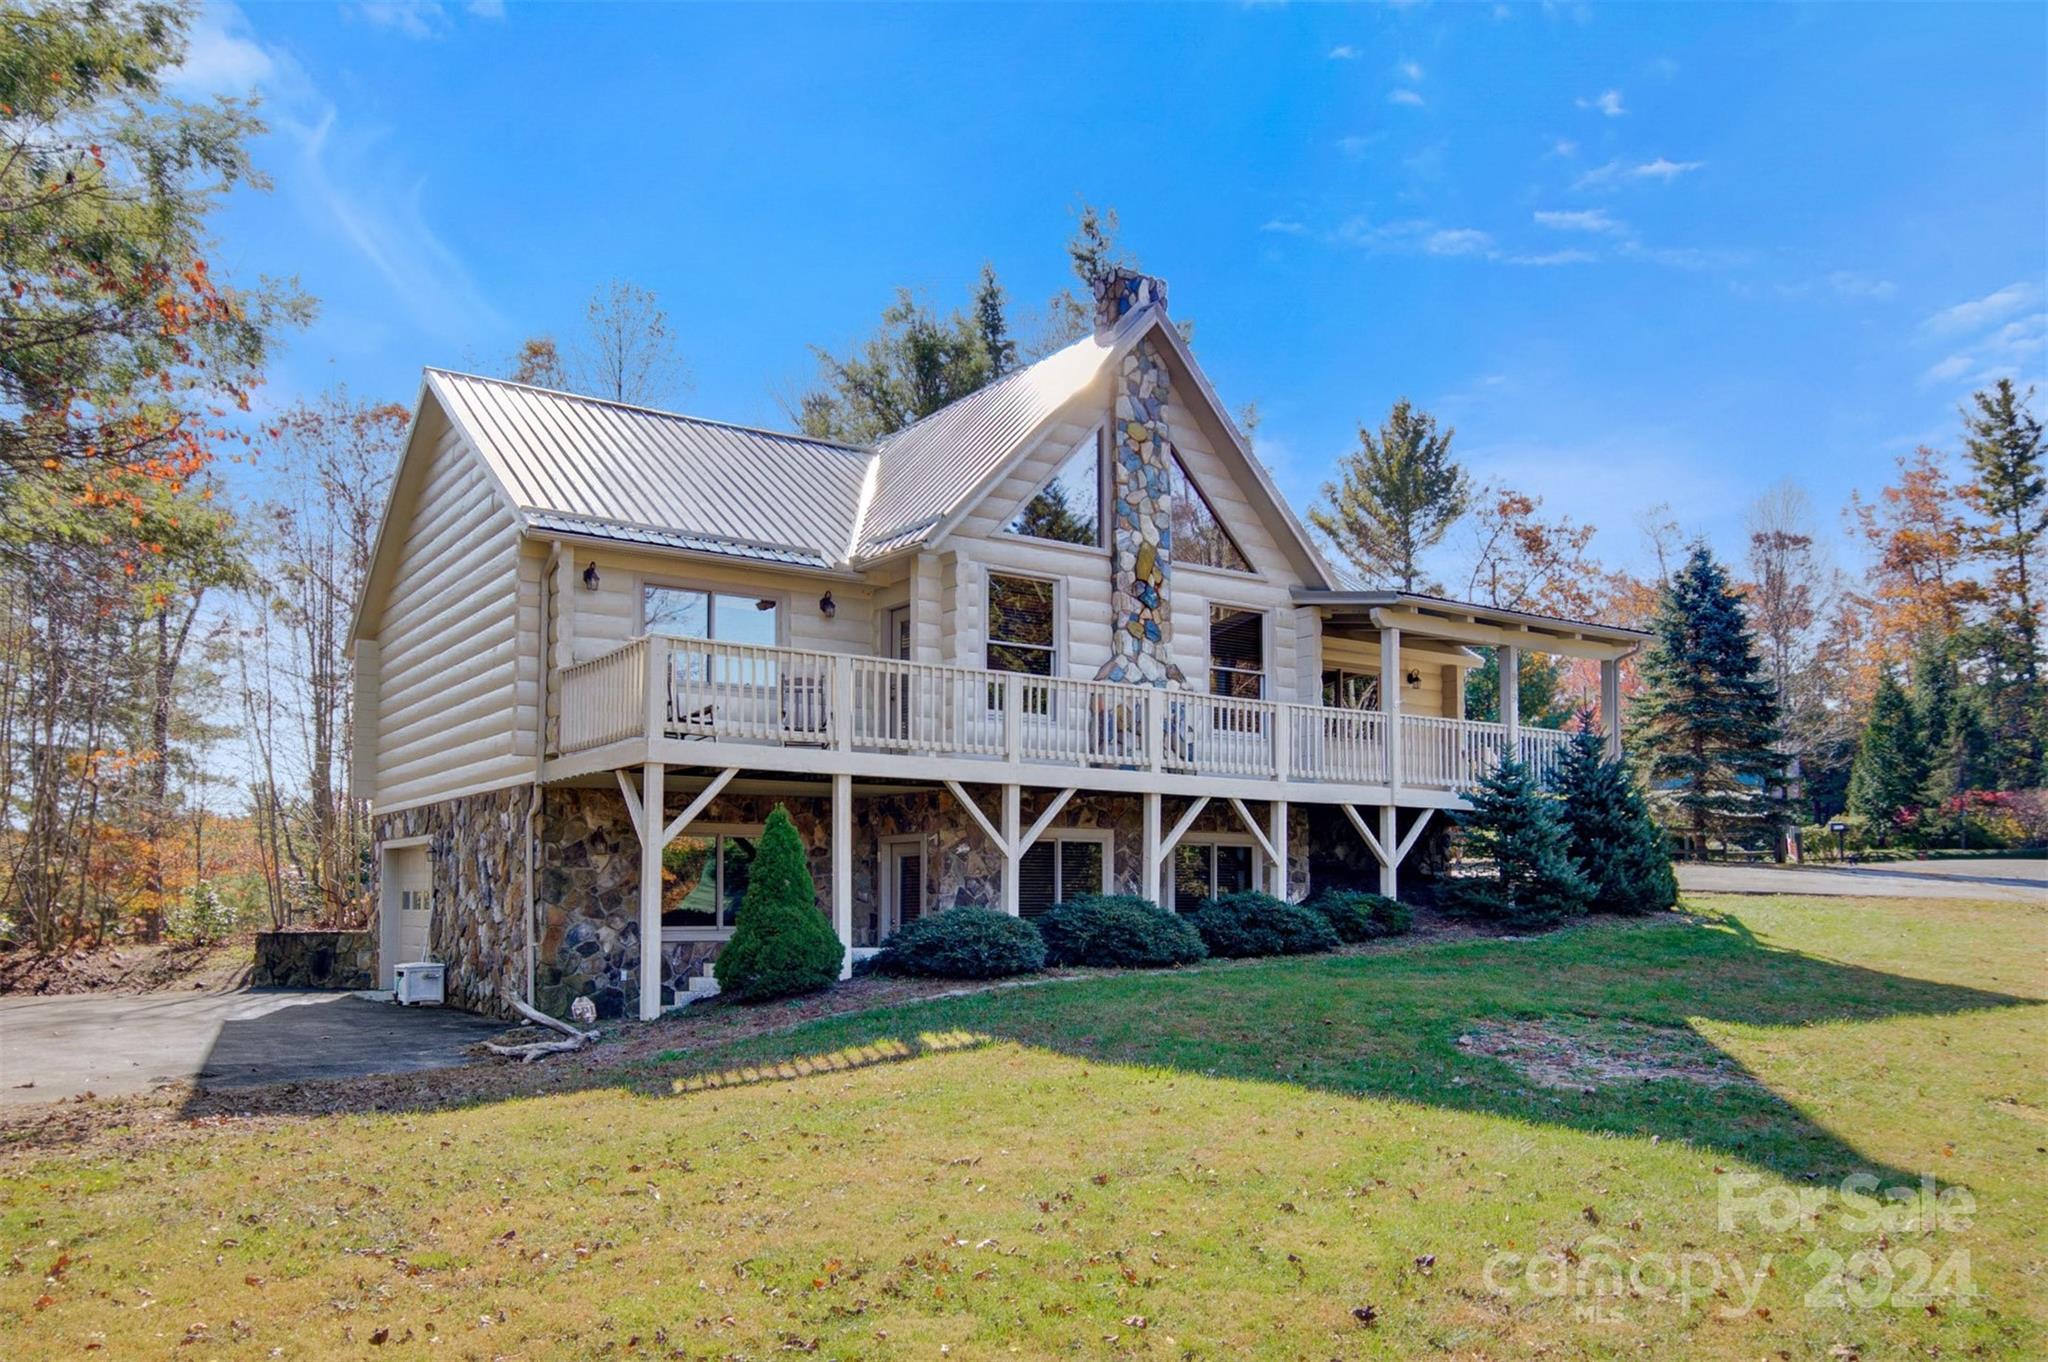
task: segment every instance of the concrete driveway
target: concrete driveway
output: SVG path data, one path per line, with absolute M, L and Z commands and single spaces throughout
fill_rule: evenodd
M 1680 888 L 1694 892 L 1718 892 L 2000 900 L 2048 904 L 2048 859 L 1989 859 L 1978 861 L 1945 859 L 1842 866 L 1813 864 L 1793 866 L 1683 862 L 1677 866 Z
M 449 1009 L 405 1008 L 340 993 L 284 990 L 248 990 L 208 994 L 80 995 L 0 999 L 0 1105 L 50 1102 L 89 1091 L 102 1096 L 138 1093 L 167 1082 L 193 1080 L 208 1089 L 440 1068 L 465 1062 L 464 1047 L 505 1029 L 505 1024 Z

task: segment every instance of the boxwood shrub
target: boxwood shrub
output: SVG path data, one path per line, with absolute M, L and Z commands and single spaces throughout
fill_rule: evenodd
M 1412 910 L 1396 900 L 1379 895 L 1355 890 L 1327 890 L 1305 905 L 1324 918 L 1342 942 L 1349 944 L 1406 933 L 1412 926 Z
M 872 969 L 882 973 L 972 979 L 987 979 L 1038 971 L 1046 964 L 1046 946 L 1037 927 L 1030 921 L 982 906 L 960 906 L 919 918 L 889 937 L 873 959 Z
M 1320 914 L 1260 892 L 1243 891 L 1208 900 L 1187 916 L 1212 955 L 1227 958 L 1315 953 L 1333 950 L 1340 943 L 1336 932 Z
M 1037 924 L 1044 939 L 1049 963 L 1061 965 L 1150 968 L 1189 964 L 1206 958 L 1209 953 L 1200 935 L 1189 922 L 1143 898 L 1129 895 L 1082 895 L 1054 906 Z

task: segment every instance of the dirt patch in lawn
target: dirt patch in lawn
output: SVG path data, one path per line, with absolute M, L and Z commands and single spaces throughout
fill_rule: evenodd
M 1458 1036 L 1457 1044 L 1464 1052 L 1501 1060 L 1536 1086 L 1592 1092 L 1600 1088 L 1675 1079 L 1711 1088 L 1755 1084 L 1740 1066 L 1688 1029 L 1655 1027 L 1635 1023 L 1572 1018 L 1483 1023 Z
M 25 948 L 0 952 L 0 995 L 67 995 L 91 993 L 141 993 L 174 990 L 219 990 L 245 986 L 253 968 L 253 944 L 247 939 L 202 946 L 185 943 L 131 943 L 42 954 Z

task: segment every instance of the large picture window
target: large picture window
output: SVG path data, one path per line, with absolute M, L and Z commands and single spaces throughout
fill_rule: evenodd
M 1251 567 L 1242 552 L 1224 528 L 1178 455 L 1174 454 L 1171 460 L 1168 489 L 1170 496 L 1173 541 L 1172 556 L 1175 563 L 1186 563 L 1249 572 Z
M 664 938 L 685 940 L 730 932 L 748 885 L 758 829 L 749 828 L 678 836 L 663 852 L 662 926 Z
M 1264 615 L 1260 612 L 1213 604 L 1210 608 L 1210 689 L 1212 694 L 1247 699 L 1261 699 L 1265 694 L 1264 637 Z
M 1081 894 L 1095 894 L 1107 892 L 1106 872 L 1110 857 L 1110 841 L 1108 833 L 1054 831 L 1046 833 L 1020 857 L 1020 915 L 1031 919 L 1043 915 L 1056 904 Z
M 645 633 L 670 637 L 707 638 L 719 641 L 773 646 L 778 642 L 779 603 L 776 599 L 651 584 L 642 588 L 642 628 Z
M 1070 455 L 1055 474 L 1007 526 L 1009 532 L 1030 537 L 1091 546 L 1101 544 L 1100 504 L 1101 465 L 1099 432 L 1092 432 Z
M 1256 861 L 1254 848 L 1247 842 L 1189 839 L 1177 844 L 1173 851 L 1172 906 L 1176 912 L 1188 912 L 1197 908 L 1204 899 L 1255 888 Z
M 1049 677 L 1058 675 L 1055 584 L 1049 580 L 993 574 L 988 577 L 988 621 L 987 666 L 988 670 Z

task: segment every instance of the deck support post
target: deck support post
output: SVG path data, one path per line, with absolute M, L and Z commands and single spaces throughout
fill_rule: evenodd
M 851 978 L 852 970 L 853 877 L 852 775 L 840 773 L 832 777 L 832 820 L 831 849 L 833 926 L 842 946 L 841 979 Z
M 1378 813 L 1378 847 L 1380 863 L 1380 895 L 1390 899 L 1398 898 L 1398 859 L 1393 851 L 1396 845 L 1397 810 L 1392 804 L 1379 807 Z
M 643 766 L 637 825 L 641 849 L 639 899 L 639 1018 L 644 1021 L 654 1020 L 661 1015 L 661 914 L 663 877 L 661 833 L 663 829 L 665 766 L 657 761 Z
M 1013 916 L 1021 915 L 1021 857 L 1023 849 L 1020 836 L 1021 808 L 1021 785 L 1006 782 L 1001 788 L 1001 839 L 1004 862 L 1002 902 L 1003 911 Z
M 1600 661 L 1600 716 L 1605 732 L 1605 755 L 1608 760 L 1619 760 L 1622 754 L 1620 666 L 1619 659 L 1610 658 Z
M 1268 839 L 1272 847 L 1274 863 L 1271 894 L 1284 901 L 1290 900 L 1289 867 L 1289 803 L 1282 798 L 1269 801 L 1268 821 L 1269 825 Z
M 1162 907 L 1168 906 L 1162 898 L 1161 881 L 1162 864 L 1161 833 L 1161 810 L 1162 796 L 1157 792 L 1147 792 L 1142 795 L 1143 814 L 1142 823 L 1141 871 L 1142 877 L 1141 892 L 1145 898 Z

